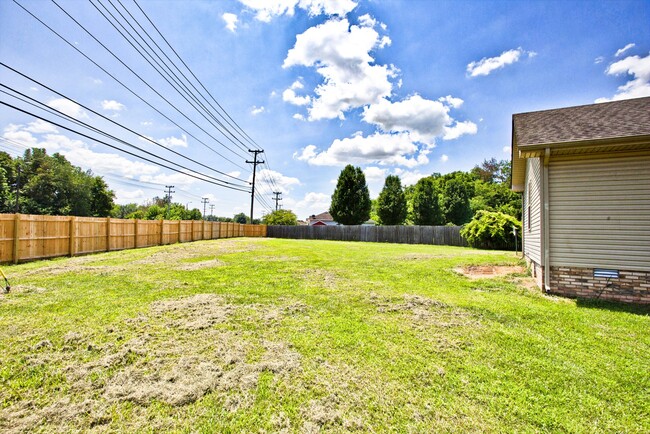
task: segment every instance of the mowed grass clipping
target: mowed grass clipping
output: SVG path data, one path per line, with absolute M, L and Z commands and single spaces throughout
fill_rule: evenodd
M 258 239 L 233 239 L 198 242 L 3 267 L 12 282 L 12 293 L 0 296 L 0 431 L 257 432 L 650 432 L 650 317 L 647 309 L 544 296 L 521 270 L 522 262 L 512 253 L 434 246 Z M 483 265 L 502 271 L 498 277 L 468 278 L 461 270 L 478 270 Z

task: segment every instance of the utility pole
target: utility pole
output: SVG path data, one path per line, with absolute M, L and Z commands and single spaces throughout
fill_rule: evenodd
M 252 225 L 253 219 L 254 196 L 255 190 L 256 165 L 265 163 L 262 161 L 257 161 L 257 154 L 265 152 L 262 150 L 247 150 L 255 155 L 253 161 L 246 161 L 246 163 L 253 164 L 253 174 L 252 185 L 251 200 L 250 219 Z
M 275 196 L 276 197 L 271 200 L 274 200 L 276 203 L 275 210 L 278 211 L 279 207 L 278 208 L 279 203 L 282 199 L 283 198 L 279 197 L 282 193 L 283 192 L 273 192 L 273 193 Z
M 164 187 L 168 190 L 166 190 L 167 194 L 167 217 L 169 218 L 170 209 L 171 201 L 171 194 L 176 192 L 171 190 L 171 189 L 175 187 L 172 185 L 167 185 Z
M 203 204 L 204 209 L 203 212 L 203 218 L 205 221 L 206 211 L 206 206 L 209 201 L 210 200 L 206 197 L 203 197 L 201 200 L 201 201 Z
M 212 218 L 213 214 L 213 211 L 215 207 L 215 205 L 213 204 L 210 205 L 211 214 L 210 214 Z

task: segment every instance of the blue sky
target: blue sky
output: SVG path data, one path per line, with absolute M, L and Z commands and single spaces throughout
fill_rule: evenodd
M 300 219 L 327 210 L 337 177 L 345 163 L 364 168 L 372 197 L 377 196 L 387 175 L 398 174 L 406 186 L 431 173 L 468 169 L 488 158 L 510 159 L 511 117 L 514 113 L 650 95 L 650 1 L 512 1 L 282 0 L 160 1 L 138 0 L 140 6 L 216 100 L 262 150 L 265 164 L 258 166 L 256 217 L 273 207 L 272 190 L 282 190 L 281 207 L 294 210 Z M 157 155 L 191 169 L 245 189 L 252 172 L 245 149 L 254 147 L 236 131 L 222 135 L 192 108 L 134 51 L 90 2 L 56 0 L 62 9 L 47 1 L 17 1 L 135 92 L 130 93 L 10 0 L 0 1 L 0 56 L 2 62 L 66 96 L 57 95 L 5 68 L 0 68 L 2 84 Z M 29 145 L 63 153 L 71 162 L 104 177 L 122 204 L 164 195 L 165 185 L 174 185 L 173 200 L 201 208 L 201 197 L 207 197 L 215 215 L 228 216 L 249 211 L 250 195 L 162 168 L 2 105 L 0 109 L 0 148 L 17 156 Z M 180 111 L 175 111 L 65 15 L 63 9 L 84 26 L 130 68 Z M 162 41 L 132 0 L 120 2 L 162 46 Z M 35 113 L 45 113 L 0 92 L 0 100 Z M 157 143 L 130 134 L 87 109 L 91 109 Z M 118 16 L 108 0 L 93 0 L 99 8 L 104 5 Z M 140 96 L 163 114 L 146 105 Z M 238 139 L 239 149 L 228 138 Z

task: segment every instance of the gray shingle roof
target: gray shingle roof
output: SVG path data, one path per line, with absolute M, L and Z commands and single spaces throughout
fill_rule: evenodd
M 534 112 L 514 114 L 513 119 L 514 137 L 519 148 L 523 148 L 534 145 L 560 143 L 627 137 L 645 136 L 650 135 L 650 97 L 640 98 Z

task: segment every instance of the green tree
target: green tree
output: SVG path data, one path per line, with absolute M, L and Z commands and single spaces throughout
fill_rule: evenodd
M 250 223 L 249 222 L 249 218 L 244 212 L 236 214 L 233 218 L 233 221 L 237 223 L 244 224 Z
M 371 202 L 364 174 L 360 168 L 351 165 L 347 165 L 340 174 L 338 179 L 336 188 L 333 194 L 330 209 L 330 213 L 335 221 L 341 224 L 348 225 L 358 225 L 368 220 L 370 216 Z
M 407 210 L 407 206 L 403 188 L 399 177 L 395 175 L 390 175 L 386 178 L 384 186 L 378 198 L 377 205 L 378 205 L 377 212 L 381 225 L 399 225 L 403 224 L 406 218 Z
M 473 215 L 470 204 L 470 199 L 475 195 L 475 189 L 474 184 L 477 178 L 472 174 L 460 171 L 456 171 L 445 175 L 433 177 L 434 183 L 439 193 L 439 200 L 441 211 L 443 216 L 444 224 L 462 225 L 470 221 Z
M 109 215 L 113 207 L 113 194 L 101 178 L 93 176 L 91 171 L 85 171 L 71 164 L 63 155 L 56 153 L 50 156 L 44 149 L 32 148 L 25 151 L 22 158 L 18 157 L 14 160 L 7 154 L 0 154 L 0 163 L 6 174 L 10 174 L 7 181 L 15 185 L 18 175 L 17 167 L 21 167 L 20 176 L 20 212 L 35 214 L 90 216 L 97 215 L 105 216 Z M 10 201 L 15 201 L 15 194 L 9 190 L 2 206 L 6 209 Z
M 412 195 L 412 220 L 415 225 L 443 225 L 443 220 L 439 202 L 439 195 L 433 180 L 430 176 L 419 180 L 414 187 Z
M 290 210 L 284 209 L 280 209 L 268 214 L 263 217 L 262 223 L 268 225 L 285 225 L 290 226 L 297 225 L 297 216 Z
M 138 204 L 133 203 L 123 205 L 115 204 L 112 208 L 111 217 L 118 218 L 122 219 L 129 218 L 128 216 L 138 210 Z
M 109 189 L 103 178 L 96 176 L 93 180 L 91 188 L 91 199 L 90 206 L 92 215 L 98 217 L 106 217 L 110 215 L 114 204 L 115 193 Z

